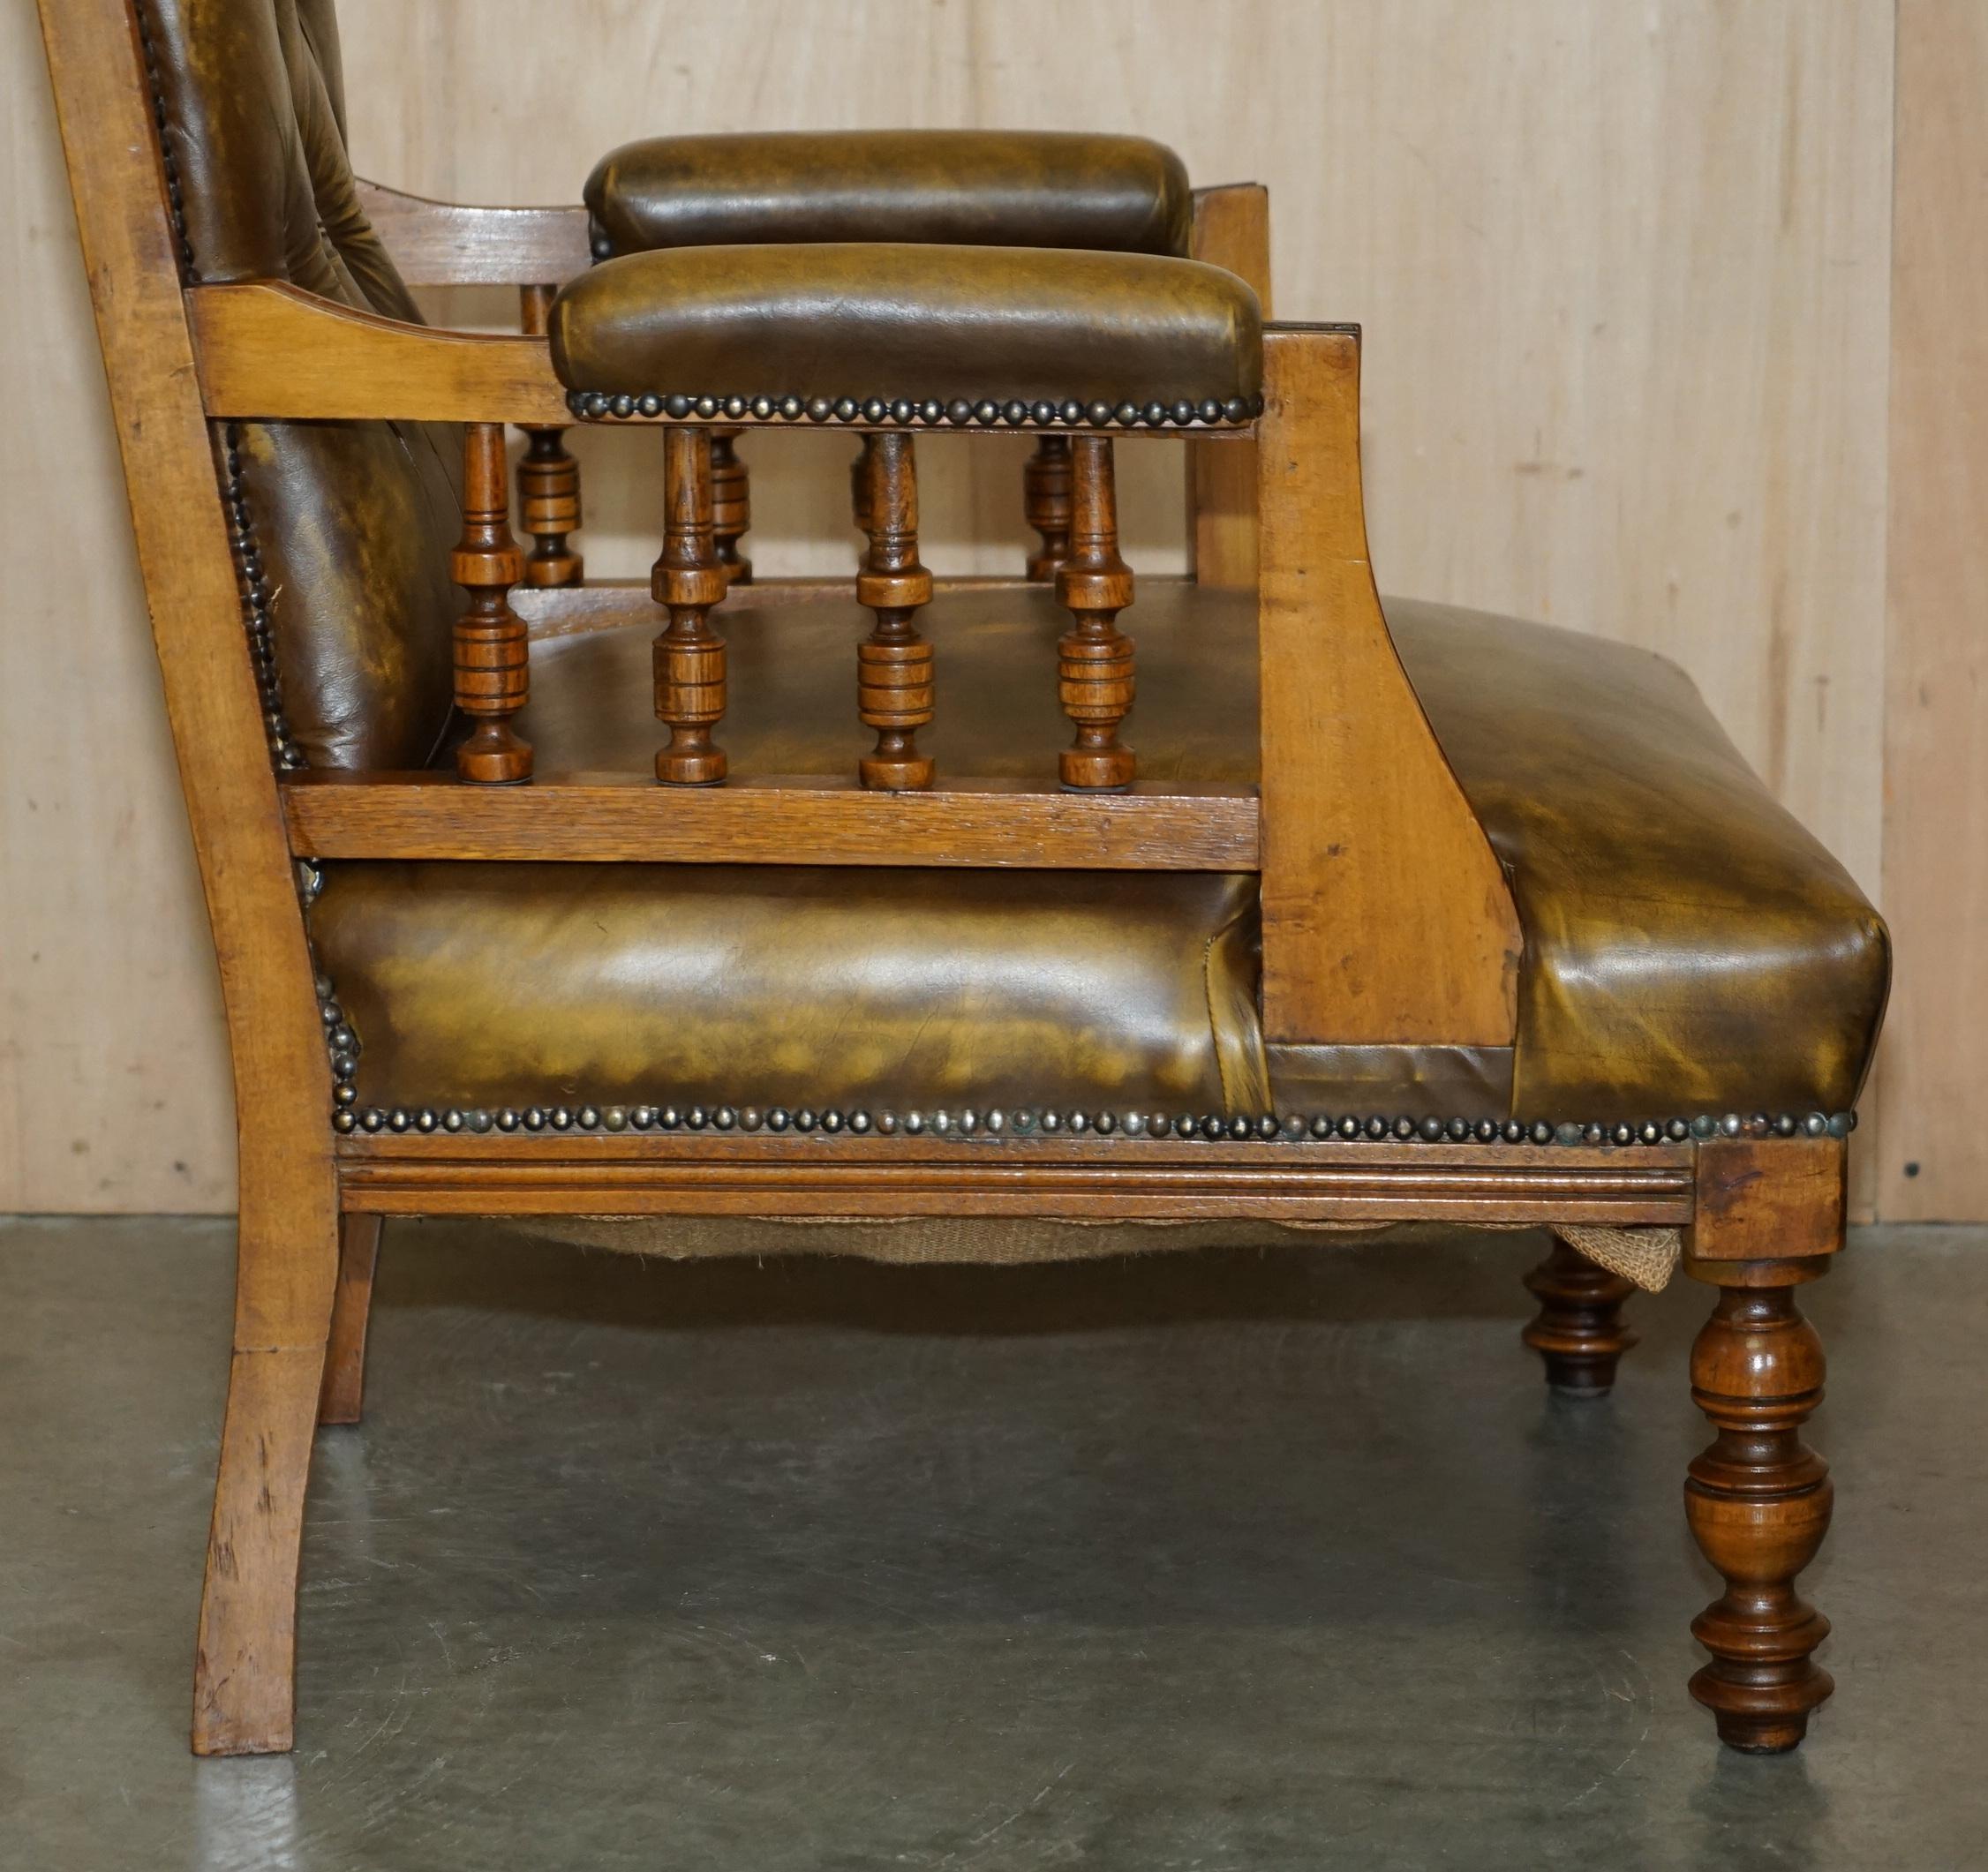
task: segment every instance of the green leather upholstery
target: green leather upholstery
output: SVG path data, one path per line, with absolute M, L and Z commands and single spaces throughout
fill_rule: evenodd
M 410 864 L 337 866 L 313 918 L 320 953 L 360 1041 L 360 1103 L 486 1107 L 670 1101 L 905 1108 L 1024 1103 L 1052 1093 L 1075 1103 L 1260 1109 L 1265 1094 L 1247 1006 L 1254 991 L 1254 880 L 1224 876 L 863 870 L 816 868 Z
M 426 762 L 448 725 L 452 699 L 449 628 L 463 598 L 449 579 L 448 555 L 459 530 L 459 436 L 453 429 L 388 423 L 232 424 L 224 484 L 251 611 L 273 638 L 275 672 L 265 673 L 274 735 L 310 765 L 396 767 Z M 360 208 L 345 147 L 336 27 L 328 0 L 140 0 L 148 64 L 181 208 L 184 272 L 193 282 L 282 279 L 340 303 L 415 320 L 420 316 Z
M 1527 938 L 1513 1049 L 1360 1049 L 1305 1058 L 1266 1058 L 1254 1011 L 1254 878 L 1176 876 L 636 866 L 333 865 L 313 921 L 320 954 L 359 1034 L 361 1103 L 448 1106 L 704 1099 L 796 1104 L 1048 1103 L 1249 1110 L 1300 1094 L 1311 1109 L 1612 1122 L 1721 1111 L 1840 1111 L 1854 1101 L 1882 1012 L 1889 961 L 1882 923 L 1839 865 L 1765 792 L 1677 669 L 1645 651 L 1545 627 L 1397 600 L 1388 607 L 1398 645 L 1439 737 L 1511 877 Z M 1055 641 L 1066 620 L 1044 590 L 943 591 L 920 621 L 938 647 L 938 720 L 921 736 L 945 773 L 1050 777 L 1066 728 L 1054 695 Z M 1256 773 L 1254 612 L 1250 600 L 1149 579 L 1125 621 L 1139 643 L 1140 698 L 1126 729 L 1148 780 L 1249 781 Z M 854 647 L 870 620 L 855 603 L 754 607 L 730 600 L 714 616 L 731 644 L 731 710 L 719 731 L 735 774 L 847 771 L 868 741 L 854 717 Z M 539 643 L 525 728 L 544 771 L 644 768 L 659 733 L 649 710 L 650 607 L 636 599 L 629 626 Z
M 922 130 L 780 132 L 665 137 L 632 143 L 611 152 L 591 174 L 584 191 L 599 258 L 666 247 L 799 242 L 896 242 L 1073 248 L 1181 256 L 1187 252 L 1194 204 L 1186 168 L 1173 151 L 1144 138 L 1066 132 Z
M 1194 261 L 1143 255 L 1010 247 L 826 244 L 678 248 L 612 259 L 569 283 L 553 304 L 549 324 L 553 361 L 563 383 L 576 390 L 639 395 L 646 393 L 982 402 L 1226 403 L 1240 398 L 1253 414 L 1261 385 L 1261 311 L 1253 290 L 1233 274 Z
M 1387 610 L 1398 648 L 1441 743 L 1510 876 L 1525 936 L 1514 1067 L 1514 1104 L 1527 1115 L 1638 1118 L 1697 1111 L 1840 1111 L 1853 1104 L 1867 1069 L 1888 992 L 1890 946 L 1883 922 L 1841 864 L 1766 790 L 1677 666 L 1645 650 L 1571 632 L 1431 605 L 1391 601 Z

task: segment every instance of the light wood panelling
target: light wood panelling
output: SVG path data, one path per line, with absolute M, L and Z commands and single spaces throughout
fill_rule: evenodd
M 1901 0 L 1898 48 L 1898 128 L 1891 389 L 1892 461 L 1884 872 L 1886 900 L 1900 955 L 1879 1103 L 1878 1203 L 1888 1217 L 1942 1221 L 1988 1216 L 1988 1154 L 1979 1141 L 1988 1087 L 1988 12 L 1975 0 Z
M 648 131 L 876 124 L 1006 124 L 1141 130 L 1176 143 L 1198 180 L 1270 184 L 1281 314 L 1364 322 L 1370 529 L 1383 587 L 1531 614 L 1663 648 L 1690 667 L 1743 749 L 1870 888 L 1879 876 L 1892 0 L 1658 0 L 1621 7 L 1582 0 L 738 0 L 726 8 L 568 0 L 550 36 L 542 0 L 343 0 L 355 155 L 379 181 L 448 199 L 565 203 L 609 144 Z M 21 1111 L 0 1167 L 0 1207 L 205 1208 L 229 1201 L 227 1097 L 211 974 L 137 598 L 90 329 L 28 10 L 0 9 L 0 49 L 26 79 L 0 163 L 22 342 L 0 357 L 0 388 L 28 425 L 2 469 L 11 564 L 60 567 L 60 583 L 9 590 L 0 868 L 0 1096 Z M 939 572 L 1015 569 L 1032 540 L 1020 511 L 1024 441 L 936 440 L 921 452 L 923 558 Z M 764 571 L 848 569 L 845 437 L 751 437 L 756 523 L 745 547 Z M 656 553 L 661 443 L 649 434 L 586 433 L 589 571 L 636 576 Z M 1182 563 L 1176 450 L 1130 440 L 1118 450 L 1126 557 L 1141 571 Z M 465 312 L 505 320 L 508 295 L 463 295 Z M 146 751 L 116 771 L 91 756 L 106 745 Z

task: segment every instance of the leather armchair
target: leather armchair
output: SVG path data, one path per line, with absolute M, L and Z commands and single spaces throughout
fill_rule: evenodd
M 1249 282 L 1209 259 L 1256 249 L 1162 149 L 1131 139 L 999 137 L 667 139 L 615 154 L 574 210 L 472 210 L 411 201 L 353 178 L 328 0 L 43 0 L 43 19 L 156 635 L 226 990 L 242 1133 L 241 1284 L 196 1679 L 194 1747 L 210 1754 L 290 1747 L 297 1546 L 314 1424 L 355 1420 L 380 1218 L 439 1212 L 620 1220 L 634 1245 L 663 1217 L 672 1252 L 713 1251 L 755 1217 L 930 1218 L 932 1256 L 1086 1252 L 1100 1223 L 1148 1248 L 1212 1219 L 1246 1237 L 1418 1219 L 1555 1229 L 1528 1336 L 1561 1388 L 1598 1395 L 1631 1340 L 1620 1304 L 1682 1265 L 1720 1293 L 1692 1361 L 1693 1394 L 1716 1432 L 1687 1484 L 1690 1524 L 1728 1589 L 1692 1627 L 1712 1656 L 1691 1685 L 1735 1748 L 1788 1748 L 1832 1686 L 1811 1656 L 1828 1628 L 1794 1590 L 1827 1524 L 1826 1470 L 1798 1434 L 1820 1391 L 1821 1353 L 1792 1296 L 1841 1245 L 1845 1140 L 1881 1016 L 1889 961 L 1884 927 L 1839 865 L 1768 795 L 1675 667 L 1600 639 L 1374 594 L 1359 492 L 1357 331 L 1270 323 Z M 853 581 L 744 583 L 733 434 L 818 425 L 862 438 L 855 511 L 869 546 Z M 917 560 L 916 439 L 1019 430 L 1043 442 L 1028 497 L 1045 545 L 1028 579 L 941 587 Z M 579 422 L 659 430 L 665 531 L 649 588 L 591 583 L 569 543 L 579 503 L 560 432 Z M 1128 432 L 1179 444 L 1198 506 L 1196 577 L 1142 580 L 1118 551 L 1111 448 Z M 501 280 L 524 292 L 518 337 L 431 331 L 408 283 Z M 531 556 L 510 533 L 505 426 L 531 436 L 519 484 Z

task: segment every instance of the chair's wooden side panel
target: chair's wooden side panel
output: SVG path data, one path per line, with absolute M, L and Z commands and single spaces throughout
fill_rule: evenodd
M 1502 871 L 1428 725 L 1389 636 L 1369 563 L 1359 473 L 1359 335 L 1344 328 L 1291 328 L 1266 335 L 1266 412 L 1258 436 L 1264 1030 L 1271 1042 L 1508 1044 L 1514 1032 L 1520 930 Z
M 297 1343 L 297 1325 L 323 1316 L 335 1269 L 331 1255 L 313 1251 L 335 1238 L 335 1188 L 329 1149 L 329 1075 L 296 888 L 242 625 L 237 590 L 194 368 L 139 49 L 124 0 L 41 0 L 41 20 L 170 721 L 220 965 L 234 1066 L 242 1187 L 242 1291 L 237 1343 L 244 1349 Z
M 1199 583 L 1227 589 L 1253 589 L 1256 579 L 1256 449 L 1254 443 L 1189 443 L 1187 535 L 1193 571 Z M 1191 248 L 1194 258 L 1237 274 L 1255 289 L 1266 321 L 1272 317 L 1269 190 L 1258 184 L 1242 184 L 1197 191 Z

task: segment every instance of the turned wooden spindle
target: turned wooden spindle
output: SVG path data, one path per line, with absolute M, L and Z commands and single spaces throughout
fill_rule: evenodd
M 1811 1658 L 1829 1630 L 1828 1621 L 1796 1594 L 1795 1581 L 1817 1553 L 1828 1525 L 1834 1492 L 1824 1460 L 1803 1443 L 1798 1432 L 1823 1396 L 1824 1357 L 1819 1337 L 1795 1304 L 1790 1285 L 1752 1283 L 1799 1280 L 1798 1264 L 1699 1264 L 1691 1271 L 1722 1284 L 1714 1312 L 1695 1342 L 1691 1361 L 1692 1396 L 1717 1432 L 1711 1446 L 1690 1463 L 1685 1498 L 1690 1529 L 1704 1555 L 1726 1580 L 1726 1591 L 1693 1621 L 1692 1631 L 1713 1658 L 1691 1679 L 1691 1694 L 1714 1714 L 1721 1740 L 1746 1753 L 1781 1753 L 1801 1741 L 1811 1712 L 1832 1693 L 1833 1680 Z
M 915 613 L 931 599 L 933 579 L 916 557 L 918 515 L 914 444 L 906 433 L 885 432 L 866 438 L 860 510 L 870 546 L 857 581 L 857 599 L 876 613 L 876 626 L 859 649 L 859 713 L 877 735 L 875 750 L 858 763 L 864 787 L 902 790 L 930 787 L 935 763 L 915 746 L 916 731 L 934 719 L 933 650 L 915 628 Z
M 508 590 L 521 577 L 523 557 L 510 531 L 504 429 L 501 424 L 473 423 L 464 429 L 463 533 L 450 561 L 451 577 L 470 593 L 470 605 L 454 627 L 455 703 L 476 726 L 457 749 L 456 764 L 462 779 L 498 785 L 527 779 L 531 773 L 532 750 L 514 731 L 510 719 L 525 703 L 528 692 L 527 629 L 508 604 Z
M 1601 1268 L 1557 1237 L 1547 1257 L 1524 1277 L 1524 1284 L 1541 1302 L 1539 1314 L 1523 1329 L 1522 1341 L 1543 1357 L 1548 1386 L 1556 1391 L 1579 1397 L 1600 1397 L 1612 1389 L 1620 1357 L 1636 1343 L 1638 1336 L 1623 1322 L 1620 1309 L 1635 1289 L 1629 1280 Z
M 712 516 L 710 436 L 702 429 L 672 426 L 666 433 L 666 534 L 663 553 L 653 568 L 651 588 L 655 601 L 668 607 L 669 623 L 653 643 L 655 714 L 670 730 L 670 740 L 656 756 L 658 780 L 678 785 L 712 785 L 726 778 L 727 757 L 712 741 L 712 732 L 726 708 L 726 647 L 708 621 L 708 612 L 725 597 L 728 581 L 716 557 Z
M 1070 556 L 1056 575 L 1057 599 L 1073 614 L 1075 627 L 1059 639 L 1058 690 L 1064 710 L 1078 726 L 1075 741 L 1060 755 L 1059 773 L 1064 786 L 1088 790 L 1121 788 L 1131 785 L 1135 773 L 1135 754 L 1118 742 L 1118 727 L 1133 703 L 1134 681 L 1133 641 L 1116 629 L 1116 617 L 1133 602 L 1133 574 L 1118 553 L 1112 445 L 1107 438 L 1079 437 L 1073 440 Z
M 734 440 L 741 432 L 734 429 L 717 429 L 711 432 L 713 530 L 717 559 L 730 584 L 750 584 L 753 577 L 751 561 L 740 553 L 738 542 L 750 528 L 749 482 L 747 466 L 735 454 Z
M 583 559 L 570 548 L 569 536 L 582 525 L 578 463 L 564 446 L 564 427 L 525 425 L 527 449 L 517 468 L 520 518 L 523 530 L 534 538 L 535 546 L 524 565 L 523 582 L 533 587 L 557 587 L 580 584 L 584 575 Z M 521 289 L 521 328 L 526 335 L 544 335 L 554 288 L 528 285 Z
M 1049 582 L 1069 558 L 1072 520 L 1072 473 L 1070 440 L 1065 436 L 1045 435 L 1024 468 L 1025 512 L 1028 525 L 1041 536 L 1041 549 L 1028 555 L 1026 577 L 1034 582 Z

